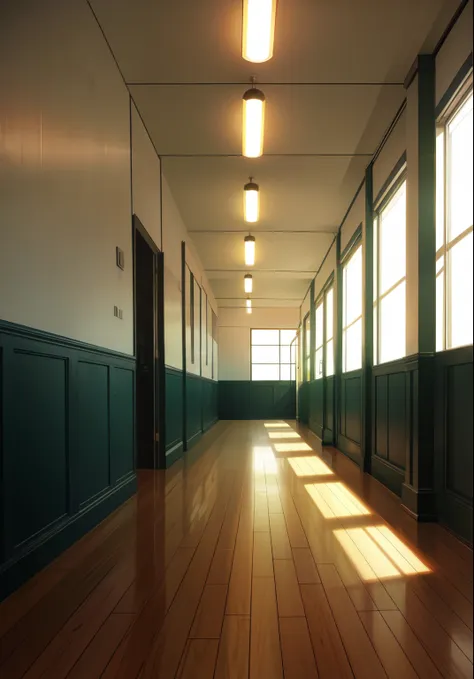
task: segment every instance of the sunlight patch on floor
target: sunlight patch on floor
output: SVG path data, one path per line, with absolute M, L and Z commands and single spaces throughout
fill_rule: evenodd
M 275 449 L 278 453 L 308 451 L 312 452 L 312 448 L 307 444 L 303 442 L 293 443 L 290 442 L 286 443 L 273 443 Z
M 350 492 L 341 482 L 334 482 L 323 484 L 305 484 L 305 488 L 325 518 L 347 518 L 355 516 L 366 516 L 372 513 L 359 501 L 357 497 Z
M 269 438 L 273 440 L 274 439 L 301 439 L 301 437 L 297 432 L 291 431 L 277 432 L 273 432 L 269 431 L 268 434 Z
M 327 476 L 334 475 L 334 472 L 319 458 L 315 456 L 308 456 L 306 457 L 300 457 L 288 458 L 288 462 L 292 468 L 293 472 L 299 477 L 308 476 Z
M 252 450 L 253 454 L 253 467 L 255 472 L 260 473 L 276 474 L 278 471 L 278 464 L 271 446 L 253 446 Z
M 264 427 L 269 429 L 274 428 L 291 428 L 289 424 L 288 423 L 280 422 L 275 422 L 273 423 L 264 423 Z
M 334 534 L 346 553 L 353 563 L 361 578 L 365 581 L 369 581 L 399 578 L 407 576 L 411 576 L 430 572 L 429 568 L 419 560 L 409 547 L 400 541 L 386 525 L 377 525 L 372 527 L 341 529 L 335 530 Z

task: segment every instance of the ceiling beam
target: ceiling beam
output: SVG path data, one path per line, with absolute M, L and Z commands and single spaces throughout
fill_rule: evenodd
M 372 158 L 374 154 L 371 152 L 369 153 L 264 153 L 262 157 L 310 157 L 333 158 L 350 158 L 361 157 Z M 198 153 L 176 154 L 165 154 L 161 153 L 159 157 L 163 159 L 170 158 L 245 158 L 241 153 L 231 154 L 210 154 Z
M 251 228 L 253 229 L 233 230 L 192 230 L 188 229 L 188 233 L 193 234 L 214 234 L 218 235 L 241 234 L 246 234 L 250 233 L 259 235 L 270 234 L 307 234 L 336 235 L 338 231 L 338 227 L 335 228 L 319 230 L 258 230 Z
M 246 273 L 250 271 L 253 273 L 288 273 L 305 274 L 314 275 L 316 270 L 287 270 L 265 269 L 256 269 L 249 267 L 250 268 L 234 269 L 205 269 L 205 273 Z
M 394 87 L 399 87 L 404 85 L 403 81 L 383 82 L 326 82 L 322 81 L 306 82 L 292 82 L 288 81 L 274 82 L 269 82 L 259 81 L 255 83 L 260 87 L 268 86 L 299 87 L 378 87 L 386 86 Z M 132 81 L 125 83 L 131 87 L 196 87 L 203 86 L 208 87 L 245 86 L 250 87 L 252 83 L 249 81 L 216 82 L 137 82 Z

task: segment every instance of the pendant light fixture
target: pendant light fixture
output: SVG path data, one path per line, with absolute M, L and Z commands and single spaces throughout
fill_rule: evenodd
M 245 60 L 256 63 L 261 63 L 267 61 L 272 58 L 273 54 L 276 11 L 276 0 L 244 0 L 243 17 L 242 55 Z
M 253 80 L 251 89 L 247 90 L 243 96 L 243 148 L 242 152 L 244 157 L 255 158 L 259 157 L 263 154 L 264 134 L 265 104 L 265 97 L 262 91 L 256 88 Z
M 253 289 L 253 278 L 251 274 L 246 274 L 244 278 L 244 289 L 245 293 L 249 294 L 252 293 Z
M 254 182 L 251 176 L 248 183 L 244 187 L 244 218 L 247 223 L 256 223 L 259 219 L 259 186 Z
M 252 314 L 252 302 L 250 298 L 249 297 L 246 301 L 246 306 L 247 314 Z
M 255 266 L 255 258 L 256 242 L 255 237 L 249 235 L 244 238 L 245 258 L 245 266 Z

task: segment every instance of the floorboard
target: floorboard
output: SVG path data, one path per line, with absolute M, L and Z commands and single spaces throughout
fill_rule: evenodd
M 290 421 L 288 428 L 264 422 L 220 422 L 188 455 L 167 472 L 139 471 L 138 494 L 0 605 L 0 675 L 2 679 L 260 679 L 412 679 L 471 678 L 473 671 L 472 551 L 437 524 L 417 524 L 400 506 L 399 499 L 337 451 L 328 448 L 318 455 L 306 430 Z

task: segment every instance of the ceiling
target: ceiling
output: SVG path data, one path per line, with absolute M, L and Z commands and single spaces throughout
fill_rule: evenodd
M 242 0 L 90 0 L 94 10 L 163 163 L 163 170 L 186 226 L 191 234 L 220 307 L 245 307 L 243 239 L 248 230 L 243 219 L 243 186 L 251 175 L 261 188 L 261 220 L 251 233 L 257 237 L 257 260 L 254 269 L 254 307 L 299 306 L 311 281 L 322 262 L 370 160 L 404 98 L 403 80 L 418 53 L 433 49 L 461 0 L 278 0 L 274 58 L 265 64 L 250 64 L 241 58 Z M 264 157 L 252 160 L 241 157 L 241 98 L 253 75 L 267 99 Z

